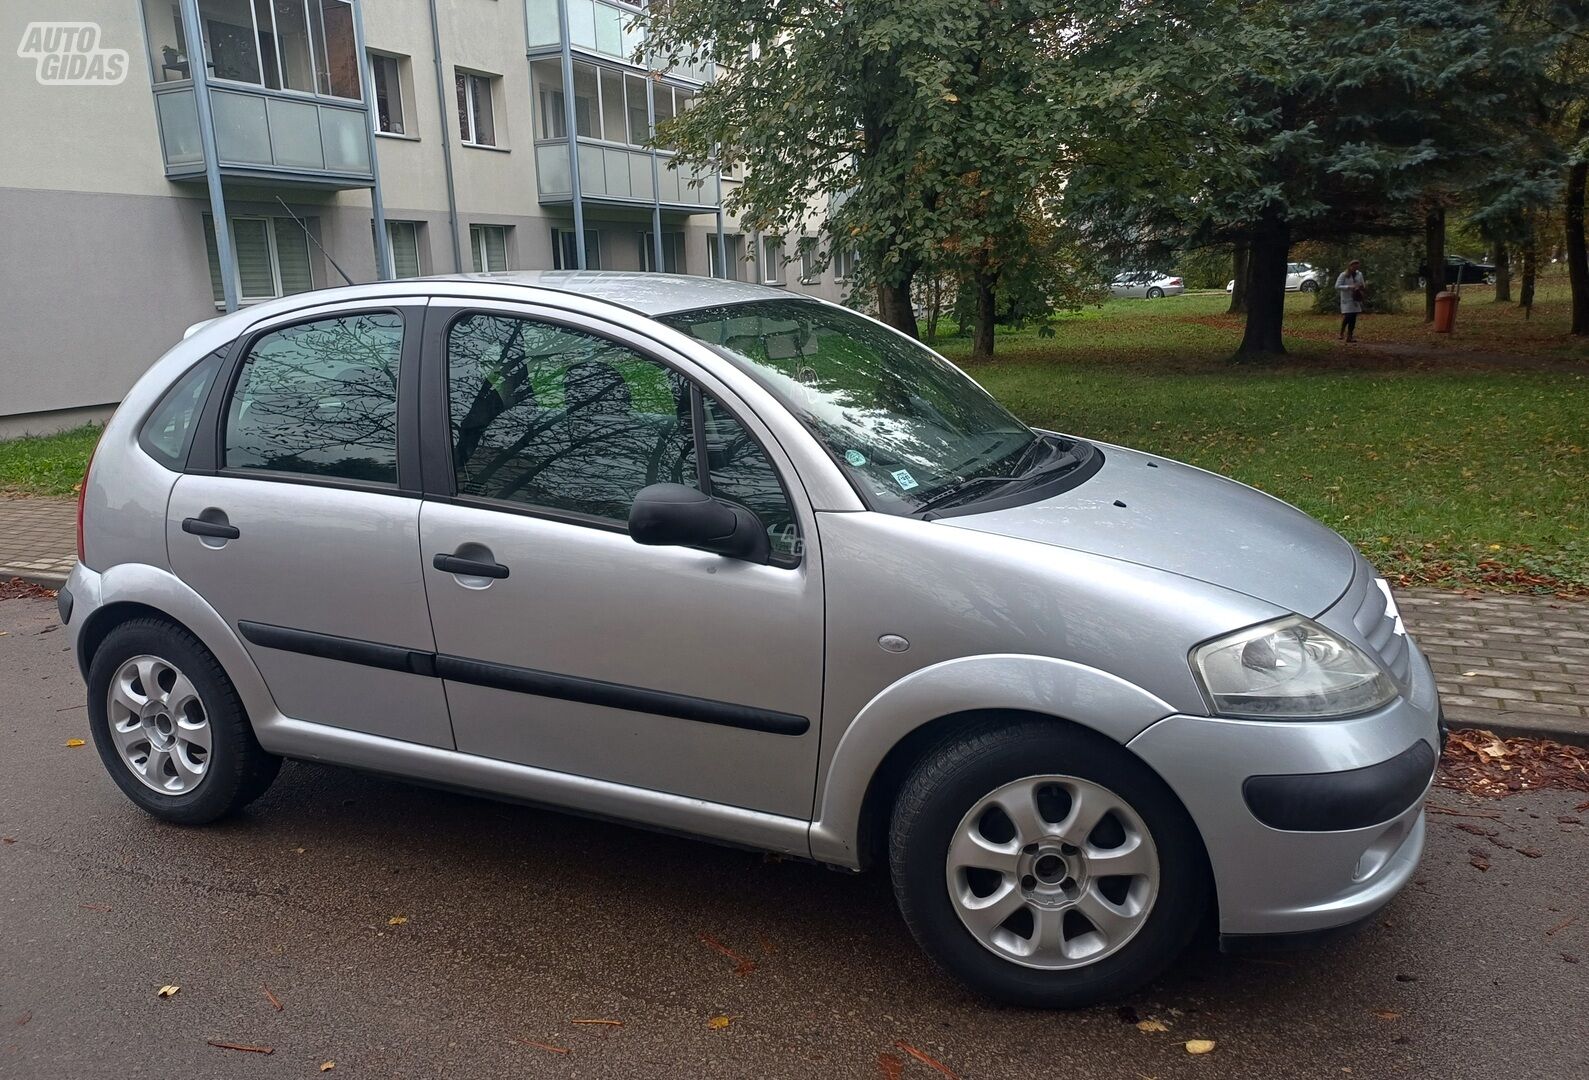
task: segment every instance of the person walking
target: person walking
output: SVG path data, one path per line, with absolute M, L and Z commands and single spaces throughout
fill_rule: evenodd
M 1341 326 L 1338 338 L 1350 343 L 1354 341 L 1357 318 L 1363 309 L 1365 279 L 1361 269 L 1361 262 L 1355 259 L 1349 262 L 1347 269 L 1338 276 L 1335 286 L 1338 295 L 1342 319 Z

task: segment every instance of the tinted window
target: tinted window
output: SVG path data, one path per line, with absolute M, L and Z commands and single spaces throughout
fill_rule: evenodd
M 635 494 L 652 483 L 697 484 L 688 382 L 679 373 L 602 338 L 525 319 L 481 314 L 464 316 L 448 332 L 449 397 L 458 492 L 626 522 Z
M 757 514 L 767 530 L 774 555 L 786 560 L 798 558 L 801 553 L 798 528 L 793 510 L 774 467 L 761 446 L 733 417 L 709 396 L 704 396 L 705 440 L 708 459 L 711 494 L 718 498 L 739 503 Z
M 139 441 L 142 448 L 168 468 L 181 469 L 185 463 L 201 408 L 228 346 L 207 355 L 172 386 L 145 422 L 140 432 Z
M 224 461 L 229 469 L 257 469 L 385 483 L 396 483 L 396 400 L 403 331 L 402 317 L 392 312 L 369 312 L 303 323 L 266 334 L 253 344 L 243 366 L 228 409 Z

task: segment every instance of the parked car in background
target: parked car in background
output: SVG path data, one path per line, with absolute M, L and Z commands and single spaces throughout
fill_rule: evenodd
M 1483 263 L 1452 255 L 1445 258 L 1446 272 L 1442 287 L 1454 284 L 1484 284 L 1493 282 L 1496 267 L 1492 264 Z M 1427 263 L 1418 268 L 1418 288 L 1425 287 L 1428 277 Z
M 1185 292 L 1183 278 L 1154 271 L 1127 271 L 1117 275 L 1108 285 L 1111 295 L 1121 298 L 1140 298 L 1155 299 L 1170 295 L 1178 295 Z
M 1414 876 L 1425 839 L 1423 804 L 1442 742 L 1435 676 L 1401 621 L 1390 586 L 1348 542 L 1295 508 L 1246 486 L 1160 456 L 1026 426 L 955 366 L 914 340 L 844 307 L 759 286 L 683 275 L 580 272 L 408 280 L 289 295 L 205 323 L 148 368 L 107 425 L 80 489 L 78 562 L 56 600 L 87 688 L 87 721 L 105 769 L 132 803 L 163 820 L 196 827 L 242 808 L 269 788 L 284 757 L 336 764 L 889 874 L 906 925 L 940 966 L 987 996 L 1027 1005 L 1080 1006 L 1125 994 L 1159 974 L 1212 916 L 1224 940 L 1325 933 L 1370 918 Z M 257 830 L 234 829 L 193 849 L 257 843 Z M 172 831 L 156 846 L 177 861 L 187 840 Z
M 1287 265 L 1286 291 L 1316 292 L 1321 286 L 1327 271 L 1302 262 L 1292 262 Z M 1227 283 L 1226 292 L 1232 292 L 1235 282 L 1233 278 Z

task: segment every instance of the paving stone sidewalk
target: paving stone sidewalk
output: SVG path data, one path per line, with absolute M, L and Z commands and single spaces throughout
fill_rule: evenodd
M 1462 593 L 1412 588 L 1396 594 L 1405 620 L 1434 668 L 1448 719 L 1456 727 L 1484 727 L 1505 735 L 1538 735 L 1589 746 L 1589 601 L 1494 593 Z M 0 580 L 17 575 L 49 586 L 61 583 L 75 561 L 75 500 L 0 497 Z

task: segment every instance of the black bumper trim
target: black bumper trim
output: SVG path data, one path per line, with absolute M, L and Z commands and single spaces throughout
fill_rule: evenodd
M 74 600 L 70 590 L 63 584 L 58 590 L 56 595 L 58 615 L 63 626 L 69 624 L 73 610 Z
M 1397 818 L 1418 800 L 1430 782 L 1438 755 L 1429 743 L 1421 739 L 1395 757 L 1369 766 L 1340 772 L 1251 776 L 1243 782 L 1243 795 L 1250 812 L 1266 826 L 1284 831 L 1317 832 L 1347 831 L 1376 825 Z

